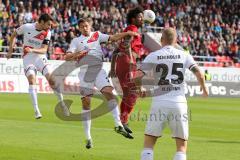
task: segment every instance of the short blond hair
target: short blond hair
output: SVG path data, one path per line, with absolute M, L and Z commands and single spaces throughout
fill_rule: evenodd
M 176 31 L 174 28 L 169 28 L 171 27 L 164 29 L 162 34 L 161 41 L 163 41 L 165 43 L 170 45 L 176 43 L 177 36 Z

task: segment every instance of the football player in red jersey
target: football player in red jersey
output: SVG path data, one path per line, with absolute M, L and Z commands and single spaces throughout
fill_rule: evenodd
M 128 36 L 121 42 L 119 47 L 115 52 L 113 56 L 111 66 L 111 70 L 109 74 L 110 77 L 114 77 L 117 76 L 119 80 L 123 92 L 123 96 L 120 107 L 121 111 L 121 120 L 124 127 L 127 132 L 132 133 L 132 131 L 129 127 L 128 124 L 128 120 L 129 116 L 132 111 L 137 99 L 137 94 L 131 91 L 134 87 L 136 87 L 134 83 L 131 83 L 131 78 L 133 78 L 136 70 L 137 69 L 136 64 L 136 59 L 141 57 L 147 53 L 146 49 L 142 43 L 142 37 L 139 33 L 139 36 L 132 37 Z M 139 30 L 143 25 L 143 9 L 140 7 L 136 7 L 128 12 L 127 17 L 127 21 L 128 25 L 124 30 L 124 32 L 131 31 L 135 32 L 139 32 Z

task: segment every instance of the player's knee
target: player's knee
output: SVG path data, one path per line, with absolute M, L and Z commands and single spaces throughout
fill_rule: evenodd
M 84 97 L 83 96 L 82 101 L 83 109 L 85 110 L 89 110 L 90 108 L 90 104 L 91 98 L 88 96 Z
M 50 78 L 48 81 L 50 86 L 53 88 L 55 87 L 55 81 L 54 80 Z
M 113 87 L 109 87 L 111 86 L 107 87 L 104 87 L 101 91 L 101 92 L 105 97 L 108 101 L 109 100 L 115 99 L 115 96 L 112 91 L 113 91 Z
M 45 65 L 47 66 L 43 68 L 42 73 L 45 77 L 50 76 L 52 73 L 52 71 L 50 67 L 48 66 L 50 65 Z
M 27 77 L 29 84 L 30 85 L 35 85 L 36 84 L 36 80 L 35 75 L 30 75 Z

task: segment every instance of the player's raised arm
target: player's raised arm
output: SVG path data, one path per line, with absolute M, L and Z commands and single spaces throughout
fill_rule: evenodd
M 66 61 L 72 61 L 77 60 L 82 57 L 86 55 L 87 53 L 87 51 L 86 50 L 78 51 L 77 50 L 78 41 L 76 37 L 75 39 L 74 39 L 71 41 L 69 49 L 67 51 L 65 58 Z
M 128 32 L 124 32 L 115 34 L 114 35 L 110 35 L 109 40 L 110 41 L 117 41 L 126 37 L 130 37 L 129 38 L 133 36 L 138 36 L 139 34 L 135 32 L 129 31 Z
M 13 50 L 13 46 L 15 45 L 15 41 L 17 36 L 17 33 L 18 32 L 14 31 L 10 38 L 9 44 L 9 48 L 8 52 L 6 56 L 7 59 L 11 58 Z
M 65 58 L 66 61 L 71 61 L 80 59 L 80 58 L 85 56 L 87 53 L 87 51 L 85 50 L 77 52 L 71 53 L 73 52 L 67 52 Z
M 110 67 L 109 77 L 116 77 L 116 70 L 115 72 L 116 68 L 116 61 L 118 54 L 118 50 L 114 50 L 113 55 L 112 53 L 111 64 L 111 69 Z

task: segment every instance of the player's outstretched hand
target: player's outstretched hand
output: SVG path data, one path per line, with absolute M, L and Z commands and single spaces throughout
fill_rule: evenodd
M 88 51 L 84 50 L 83 51 L 77 52 L 75 58 L 78 60 L 82 59 L 82 58 L 88 54 Z
M 24 53 L 28 53 L 31 52 L 31 48 L 29 47 L 25 47 L 24 49 Z
M 129 31 L 126 33 L 130 36 L 139 36 L 140 34 L 136 32 Z

